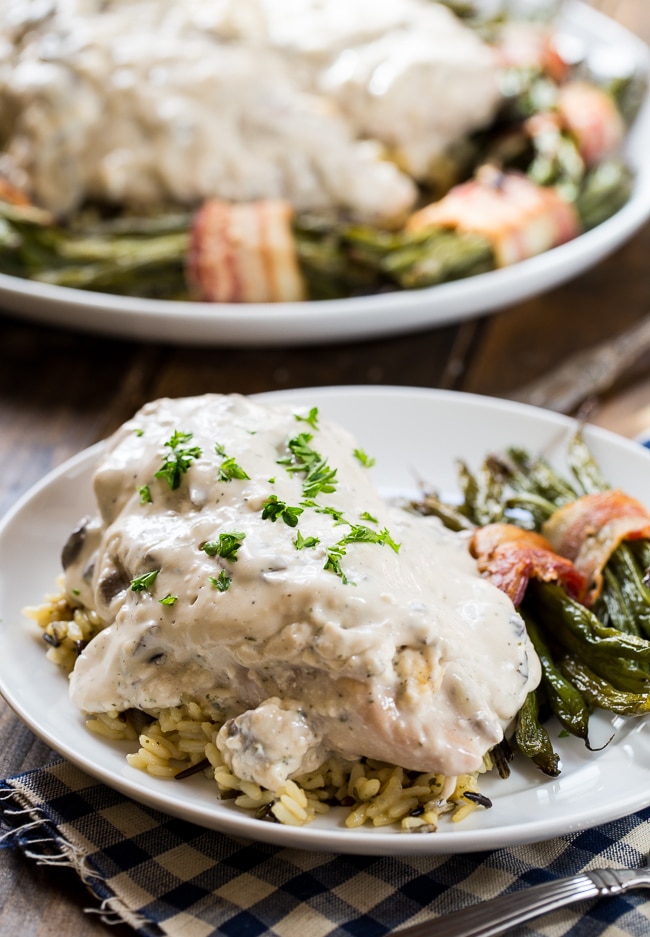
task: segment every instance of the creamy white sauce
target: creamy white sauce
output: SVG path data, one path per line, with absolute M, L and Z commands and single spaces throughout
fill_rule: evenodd
M 139 207 L 172 201 L 190 206 L 211 195 L 237 201 L 266 197 L 287 197 L 298 210 L 338 208 L 365 219 L 396 219 L 409 210 L 417 194 L 413 179 L 424 179 L 432 161 L 451 143 L 493 119 L 498 98 L 495 60 L 491 51 L 446 9 L 427 0 L 51 0 L 43 3 L 7 0 L 0 7 L 0 150 L 0 171 L 31 192 L 38 203 L 60 214 L 72 211 L 88 198 Z
M 414 769 L 454 775 L 479 768 L 484 753 L 497 742 L 540 676 L 538 660 L 510 599 L 478 575 L 463 537 L 447 532 L 435 518 L 423 518 L 387 504 L 372 483 L 371 471 L 353 453 L 359 446 L 346 430 L 319 417 L 315 430 L 286 407 L 269 407 L 240 396 L 208 395 L 200 398 L 164 399 L 144 407 L 112 437 L 94 475 L 99 515 L 84 523 L 65 548 L 66 588 L 72 599 L 96 610 L 108 627 L 93 639 L 78 659 L 71 677 L 71 700 L 84 711 L 158 710 L 192 700 L 229 721 L 220 732 L 219 746 L 237 774 L 275 790 L 285 777 L 317 765 L 331 752 L 350 758 L 366 755 Z M 294 526 L 262 517 L 265 504 L 273 494 L 288 506 L 304 505 L 305 472 L 290 471 L 282 461 L 290 452 L 286 443 L 305 431 L 313 436 L 308 445 L 335 471 L 335 491 L 318 493 Z M 201 447 L 174 491 L 156 473 L 171 450 L 166 444 L 176 430 L 194 435 L 186 445 Z M 386 542 L 346 543 L 338 571 L 326 568 L 329 551 L 360 524 L 376 533 L 386 530 L 399 549 Z M 201 547 L 224 533 L 245 534 L 234 559 L 209 554 Z M 246 479 L 218 480 L 224 451 L 250 476 Z M 133 591 L 130 581 L 154 570 L 158 573 L 149 590 Z M 222 569 L 231 582 L 225 592 L 214 587 Z M 319 540 L 315 546 L 296 547 L 297 535 Z M 148 486 L 152 501 L 142 504 L 141 486 Z M 173 604 L 160 604 L 167 595 L 177 597 Z M 338 519 L 322 507 L 341 512 Z

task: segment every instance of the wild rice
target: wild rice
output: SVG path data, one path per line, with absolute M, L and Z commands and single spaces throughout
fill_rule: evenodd
M 220 797 L 234 799 L 235 805 L 264 819 L 291 825 L 305 825 L 334 806 L 347 807 L 345 825 L 350 828 L 372 825 L 376 827 L 397 826 L 405 832 L 435 832 L 442 814 L 450 814 L 453 821 L 462 820 L 479 807 L 481 798 L 466 799 L 465 794 L 478 794 L 478 775 L 474 774 L 452 778 L 430 773 L 419 773 L 365 758 L 352 762 L 336 757 L 329 758 L 318 769 L 286 782 L 278 792 L 271 792 L 250 781 L 236 777 L 226 765 L 215 741 L 221 725 L 195 701 L 189 700 L 179 706 L 145 713 L 133 711 L 88 714 L 87 727 L 96 734 L 111 740 L 138 741 L 138 750 L 125 755 L 129 765 L 156 777 L 169 778 L 200 771 L 215 782 Z M 47 657 L 67 673 L 71 671 L 81 650 L 104 627 L 95 612 L 81 607 L 73 607 L 61 593 L 46 596 L 42 605 L 25 609 L 25 614 L 38 624 L 48 645 Z M 491 759 L 486 755 L 483 771 L 492 769 Z

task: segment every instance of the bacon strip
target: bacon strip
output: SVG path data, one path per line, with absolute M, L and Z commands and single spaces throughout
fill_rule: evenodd
M 281 200 L 267 200 L 249 203 L 230 203 L 217 199 L 210 199 L 199 209 L 193 221 L 187 264 L 188 281 L 198 299 L 209 302 L 290 302 L 304 300 L 307 294 L 299 267 L 291 224 L 293 212 L 289 204 Z
M 581 601 L 586 589 L 586 579 L 571 561 L 553 551 L 551 544 L 540 534 L 522 529 L 514 525 L 503 523 L 493 523 L 477 529 L 472 536 L 469 546 L 471 554 L 476 558 L 479 571 L 510 597 L 516 607 L 523 599 L 530 578 L 561 584 L 571 597 Z
M 30 200 L 25 193 L 0 175 L 0 200 L 12 205 L 23 206 L 31 205 Z
M 406 230 L 414 233 L 426 228 L 439 226 L 482 235 L 489 240 L 493 248 L 497 265 L 501 267 L 526 259 L 572 239 L 579 233 L 579 222 L 575 208 L 559 195 L 555 188 L 538 185 L 522 174 L 514 172 L 502 173 L 494 167 L 486 165 L 481 168 L 475 178 L 452 188 L 443 198 L 415 212 L 407 222 Z
M 588 166 L 594 165 L 618 149 L 623 142 L 626 129 L 624 121 L 611 95 L 602 89 L 581 81 L 567 82 L 559 91 L 557 104 L 558 112 L 563 123 L 575 136 L 580 153 Z
M 563 83 L 568 77 L 571 67 L 559 49 L 554 31 L 545 24 L 533 22 L 513 20 L 501 25 L 495 47 L 497 58 L 502 68 L 513 68 L 544 71 L 557 84 Z
M 650 537 L 650 514 L 641 503 L 618 489 L 611 489 L 604 492 L 584 496 L 556 510 L 543 526 L 543 533 L 557 552 L 571 560 L 588 581 L 588 602 L 593 602 L 602 590 L 603 570 L 612 554 L 623 541 Z

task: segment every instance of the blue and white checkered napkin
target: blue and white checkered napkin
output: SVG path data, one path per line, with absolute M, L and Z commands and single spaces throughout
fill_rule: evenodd
M 91 778 L 66 762 L 1 781 L 0 819 L 6 831 L 2 843 L 20 848 L 37 862 L 70 863 L 99 901 L 108 919 L 124 921 L 146 937 L 378 937 L 509 890 L 595 867 L 634 867 L 643 863 L 650 846 L 650 809 L 583 833 L 570 835 L 540 844 L 456 856 L 375 857 L 304 852 L 235 839 L 167 816 L 132 801 Z M 560 910 L 515 932 L 528 937 L 649 937 L 650 907 L 642 891 Z

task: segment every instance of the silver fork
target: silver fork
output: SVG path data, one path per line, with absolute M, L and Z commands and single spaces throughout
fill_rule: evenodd
M 394 932 L 396 937 L 492 937 L 526 921 L 576 902 L 601 897 L 615 896 L 636 887 L 650 887 L 650 855 L 645 868 L 633 869 L 595 869 L 569 877 L 529 887 L 491 899 L 441 917 Z

